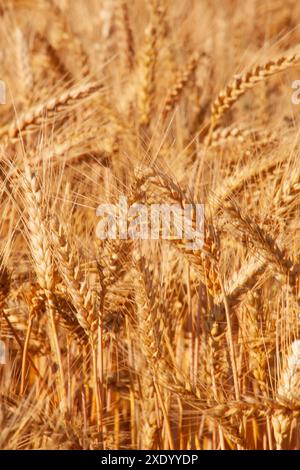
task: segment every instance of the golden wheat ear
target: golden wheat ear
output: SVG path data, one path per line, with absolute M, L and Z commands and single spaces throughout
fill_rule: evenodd
M 289 353 L 285 358 L 285 364 L 281 374 L 279 384 L 277 388 L 277 399 L 280 404 L 281 402 L 284 407 L 290 404 L 292 408 L 297 401 L 299 396 L 300 378 L 300 341 L 295 339 L 291 345 Z M 284 410 L 277 410 L 272 417 L 272 421 L 275 437 L 277 449 L 278 450 L 282 449 L 283 444 L 290 431 L 293 417 L 291 412 L 286 412 Z
M 88 98 L 92 95 L 100 90 L 102 86 L 96 83 L 90 83 L 92 84 L 82 85 L 79 86 L 64 92 L 60 95 L 50 99 L 33 107 L 27 111 L 19 115 L 13 123 L 5 129 L 3 129 L 2 135 L 12 141 L 14 141 L 20 135 L 29 129 L 34 130 L 43 123 L 49 121 L 53 118 L 58 117 L 60 113 L 66 112 L 73 106 Z
M 282 56 L 275 60 L 271 60 L 262 65 L 257 65 L 244 74 L 234 78 L 233 82 L 220 92 L 212 105 L 211 112 L 211 123 L 212 129 L 216 127 L 225 113 L 227 111 L 232 107 L 234 103 L 250 89 L 254 87 L 260 82 L 271 76 L 284 71 L 299 64 L 300 57 L 298 53 L 294 53 L 287 56 Z

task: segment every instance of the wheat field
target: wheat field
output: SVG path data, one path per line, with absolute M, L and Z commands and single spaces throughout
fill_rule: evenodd
M 300 75 L 300 4 L 295 0 L 76 0 L 1 0 L 0 5 L 0 78 L 6 101 L 0 105 L 0 427 L 0 449 L 36 449 L 269 450 L 300 449 L 300 294 L 299 290 L 300 246 L 300 193 L 299 136 L 300 108 L 292 98 Z M 204 242 L 200 249 L 191 246 L 186 239 L 172 236 L 167 239 L 99 238 L 96 234 L 99 204 L 117 204 L 120 196 L 127 198 L 128 204 L 204 205 Z

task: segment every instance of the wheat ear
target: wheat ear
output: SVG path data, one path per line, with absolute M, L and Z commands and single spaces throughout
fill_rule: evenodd
M 67 111 L 70 107 L 87 98 L 98 91 L 101 87 L 99 84 L 93 83 L 85 85 L 81 85 L 72 89 L 63 92 L 60 96 L 52 98 L 47 101 L 36 106 L 30 109 L 24 113 L 18 116 L 17 120 L 6 129 L 2 134 L 3 135 L 11 139 L 15 139 L 23 132 L 29 129 L 31 129 L 41 124 L 45 120 L 49 119 L 64 111 Z
M 182 94 L 192 75 L 196 69 L 198 63 L 199 57 L 199 53 L 194 53 L 189 60 L 184 70 L 178 73 L 173 84 L 168 92 L 163 112 L 163 116 L 166 117 L 175 107 L 179 101 Z
M 277 390 L 277 400 L 285 405 L 288 401 L 293 409 L 294 404 L 299 403 L 300 387 L 300 340 L 295 340 L 291 346 L 290 354 L 288 355 L 285 366 L 282 372 Z M 272 417 L 273 428 L 276 442 L 277 450 L 281 450 L 284 440 L 288 435 L 292 419 L 292 415 L 277 411 Z
M 23 176 L 23 183 L 25 199 L 28 216 L 27 224 L 32 255 L 34 260 L 38 283 L 44 291 L 47 299 L 48 314 L 52 333 L 50 340 L 52 344 L 52 348 L 58 364 L 60 376 L 60 382 L 59 387 L 62 406 L 64 407 L 66 403 L 65 390 L 65 382 L 61 355 L 58 340 L 55 321 L 55 303 L 53 291 L 54 287 L 54 274 L 52 256 L 47 229 L 45 215 L 43 209 L 43 195 L 35 173 L 26 164 Z
M 18 27 L 15 32 L 16 46 L 16 62 L 18 69 L 19 86 L 22 93 L 22 98 L 25 105 L 30 104 L 32 92 L 33 92 L 33 75 L 31 63 L 30 59 L 29 48 L 25 37 L 22 31 Z
M 154 104 L 153 104 L 155 88 L 155 73 L 157 54 L 157 33 L 154 26 L 151 22 L 146 31 L 145 45 L 141 59 L 140 70 L 139 104 L 140 125 L 148 127 L 150 123 Z
M 51 221 L 51 234 L 53 246 L 55 247 L 55 255 L 58 262 L 58 268 L 63 279 L 76 310 L 76 317 L 79 325 L 85 332 L 88 338 L 93 342 L 97 324 L 97 318 L 91 298 L 91 294 L 85 283 L 81 282 L 80 277 L 80 270 L 77 263 L 75 261 L 75 255 L 68 240 L 62 224 L 58 221 L 57 217 L 53 217 Z
M 235 76 L 231 84 L 230 84 L 223 90 L 219 94 L 212 106 L 211 111 L 211 126 L 213 130 L 220 121 L 226 111 L 228 111 L 239 98 L 246 93 L 246 91 L 254 87 L 256 84 L 269 77 L 285 70 L 299 63 L 300 55 L 295 53 L 288 56 L 282 56 L 275 60 L 271 60 L 262 65 L 255 66 L 242 75 Z

